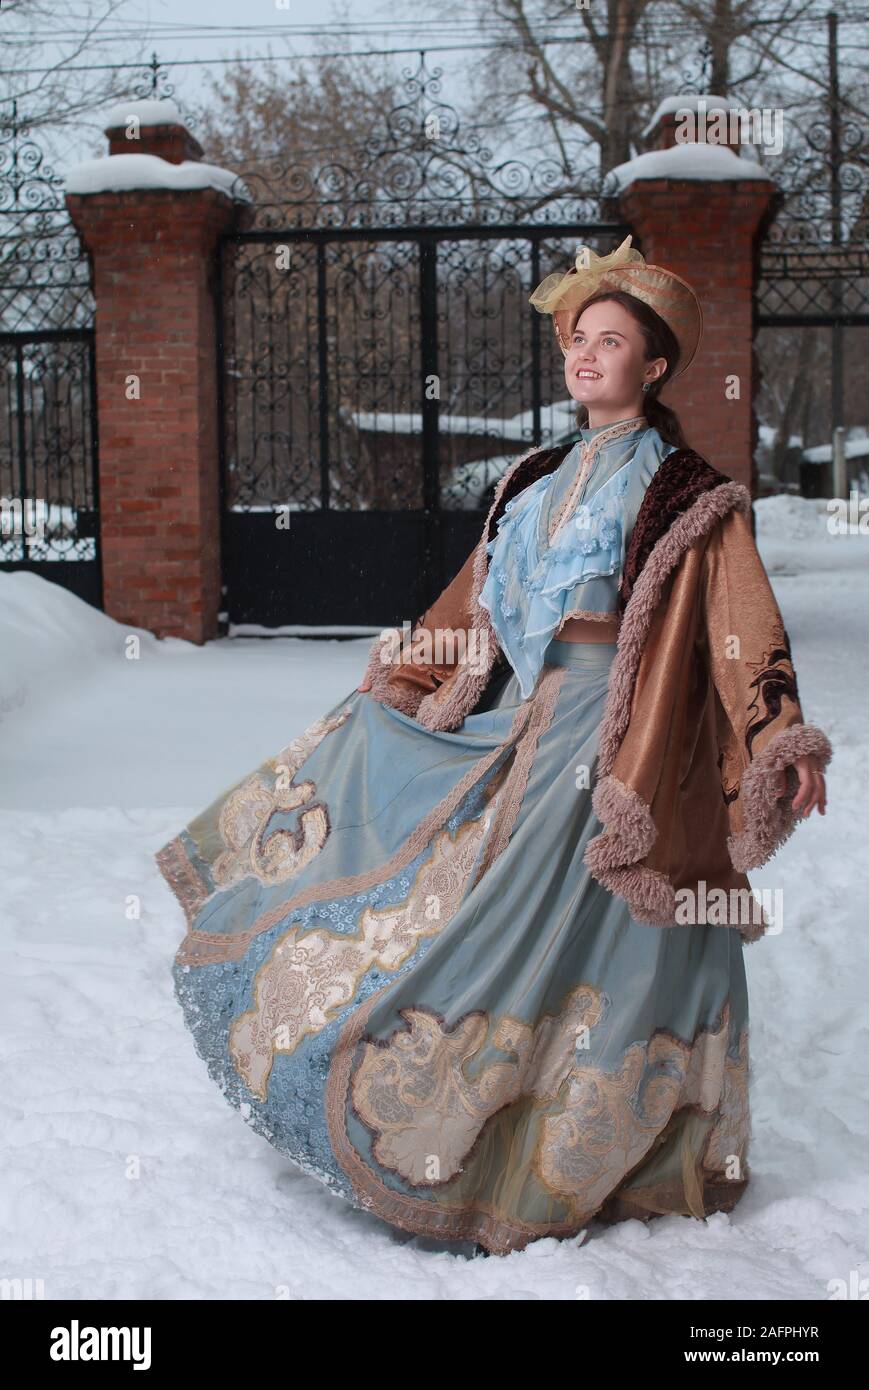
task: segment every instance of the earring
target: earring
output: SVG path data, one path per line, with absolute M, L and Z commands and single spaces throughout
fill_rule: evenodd
M 642 390 L 645 392 L 649 391 L 651 387 L 651 383 L 647 383 L 649 382 L 643 384 Z

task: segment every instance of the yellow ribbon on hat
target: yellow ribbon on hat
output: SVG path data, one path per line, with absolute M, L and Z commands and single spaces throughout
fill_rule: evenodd
M 529 302 L 542 313 L 575 307 L 593 294 L 609 271 L 614 268 L 629 265 L 645 265 L 645 259 L 641 253 L 631 247 L 632 235 L 628 234 L 617 250 L 599 257 L 592 248 L 586 245 L 579 247 L 575 260 L 575 267 L 563 274 L 553 273 L 544 278 L 529 298 Z

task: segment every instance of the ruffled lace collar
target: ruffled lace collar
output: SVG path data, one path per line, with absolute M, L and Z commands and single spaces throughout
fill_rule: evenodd
M 569 611 L 590 614 L 617 613 L 618 585 L 626 549 L 625 499 L 637 466 L 649 478 L 666 447 L 644 416 L 581 431 L 582 438 L 553 473 L 542 476 L 509 501 L 486 548 L 490 558 L 486 580 L 479 597 L 480 606 L 488 611 L 494 632 L 519 681 L 523 699 L 529 696 L 542 664 L 548 642 Z

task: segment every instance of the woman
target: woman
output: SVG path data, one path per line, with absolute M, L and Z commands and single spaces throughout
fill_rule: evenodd
M 627 241 L 607 258 L 581 248 L 575 267 L 542 282 L 531 302 L 552 315 L 570 393 L 584 408 L 581 445 L 530 451 L 501 479 L 480 542 L 453 581 L 402 642 L 396 633 L 374 643 L 363 683 L 270 761 L 219 798 L 156 856 L 187 914 L 188 932 L 175 960 L 176 989 L 199 1052 L 228 1098 L 281 1152 L 343 1196 L 409 1232 L 503 1255 L 541 1237 L 578 1235 L 591 1220 L 732 1209 L 748 1182 L 748 1012 L 742 948 L 771 925 L 755 911 L 744 870 L 765 863 L 802 815 L 824 807 L 823 770 L 832 752 L 823 732 L 803 722 L 786 633 L 746 522 L 749 494 L 686 447 L 675 415 L 657 400 L 661 387 L 689 365 L 701 334 L 701 309 L 689 285 L 661 267 L 648 266 Z

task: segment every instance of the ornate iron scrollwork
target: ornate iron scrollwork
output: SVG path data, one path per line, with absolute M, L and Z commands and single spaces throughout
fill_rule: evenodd
M 63 182 L 47 161 L 36 130 L 22 119 L 14 102 L 0 118 L 0 456 L 0 502 L 3 512 L 0 534 L 0 566 L 32 568 L 71 586 L 92 602 L 99 602 L 98 538 L 96 520 L 96 467 L 92 335 L 94 305 L 90 285 L 90 267 L 65 208 Z
M 867 206 L 867 155 L 864 129 L 854 119 L 840 123 L 837 147 L 833 149 L 830 121 L 814 120 L 803 132 L 799 145 L 776 157 L 772 171 L 781 188 L 780 207 L 761 248 L 757 302 L 757 313 L 765 323 L 776 316 L 802 320 L 803 326 L 869 314 L 869 210 Z
M 90 269 L 64 204 L 63 180 L 47 163 L 36 132 L 20 118 L 15 101 L 0 119 L 0 332 L 86 327 L 92 322 L 94 306 L 90 288 Z
M 531 164 L 513 158 L 498 162 L 475 133 L 463 131 L 457 111 L 440 97 L 442 68 L 430 69 L 421 50 L 417 68 L 403 70 L 405 99 L 385 115 L 381 131 L 366 142 L 355 165 L 332 159 L 317 164 L 265 161 L 237 173 L 234 196 L 253 205 L 253 228 L 395 226 L 472 223 L 482 225 L 533 217 L 536 222 L 584 222 L 598 218 L 601 183 L 594 160 L 580 169 L 567 167 L 560 160 L 542 159 Z

